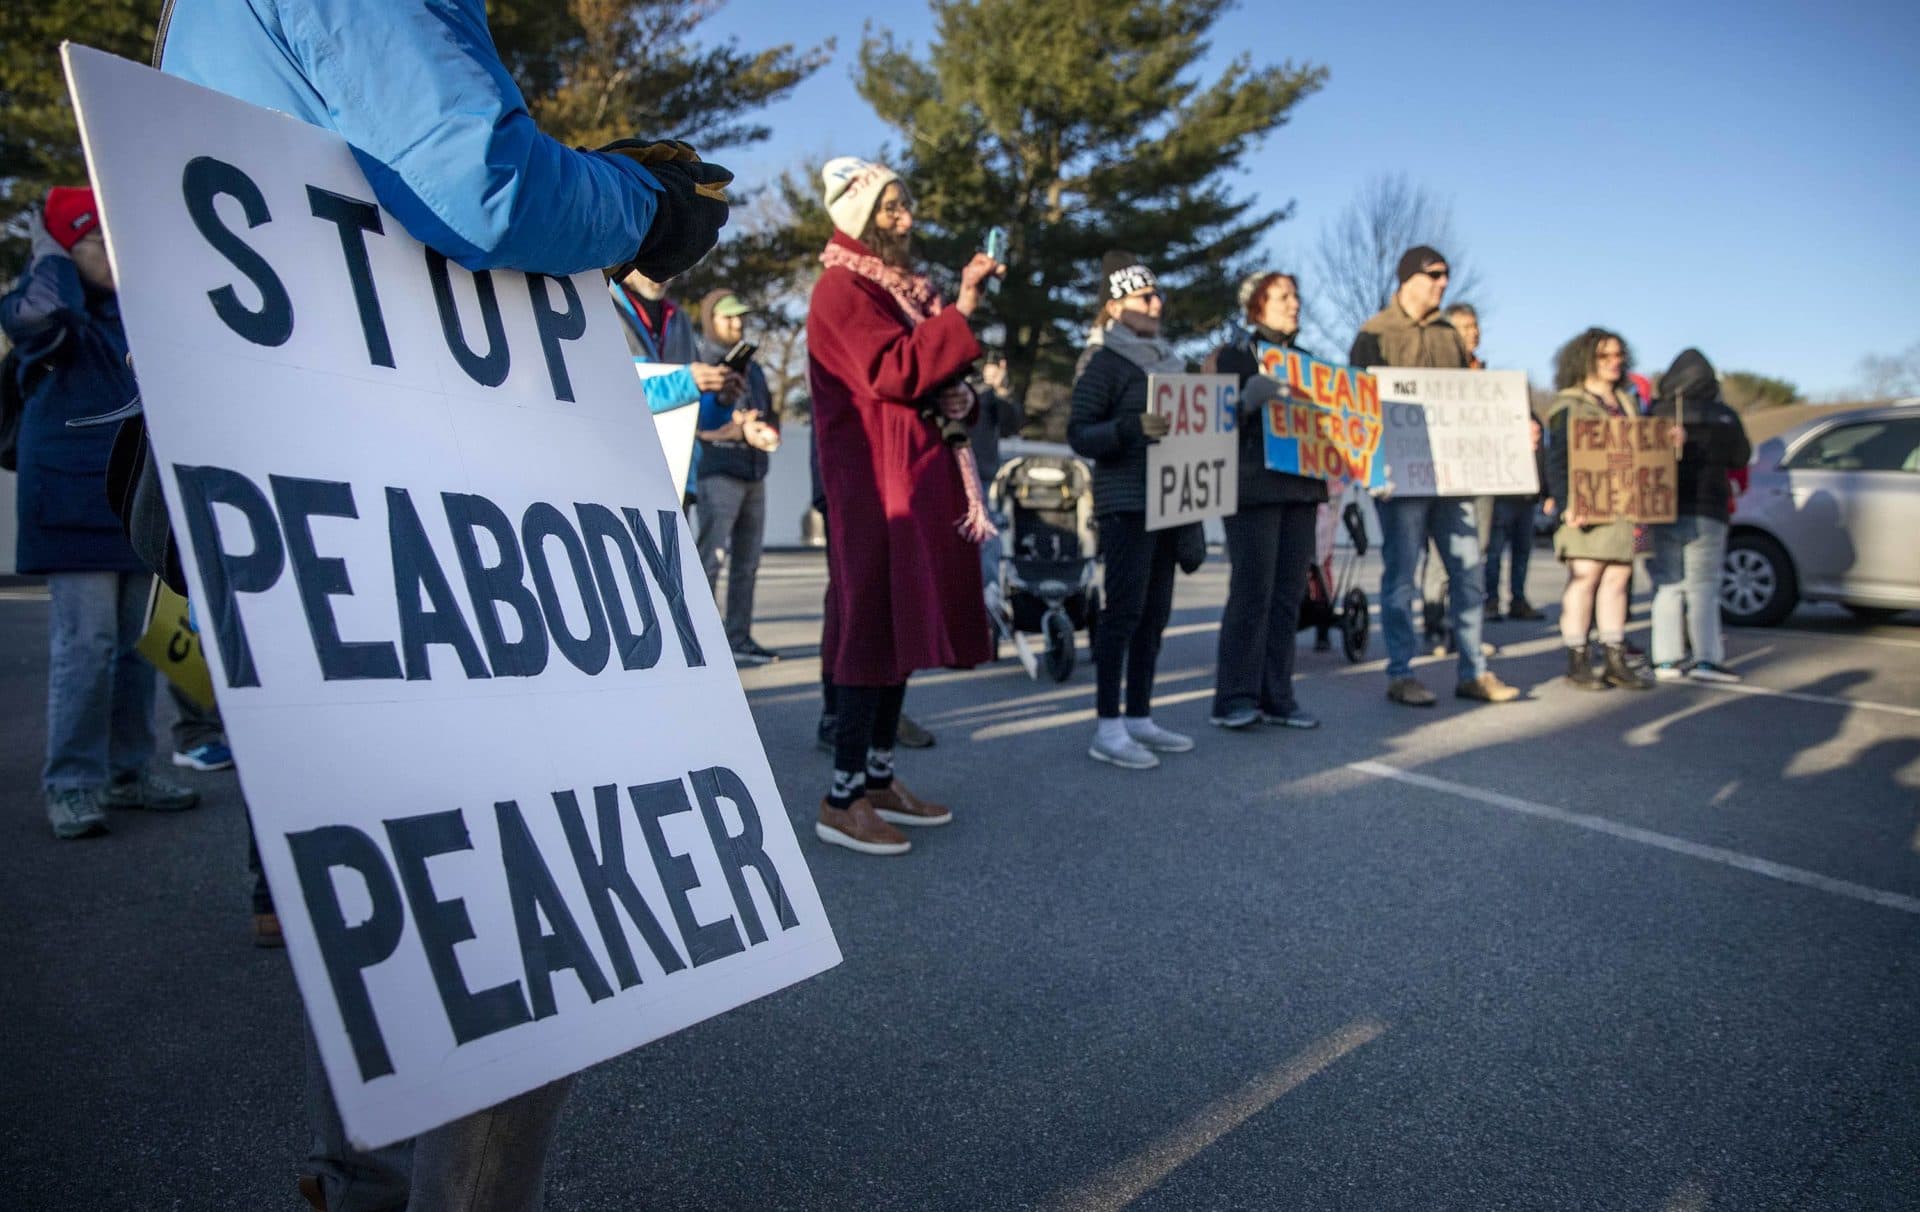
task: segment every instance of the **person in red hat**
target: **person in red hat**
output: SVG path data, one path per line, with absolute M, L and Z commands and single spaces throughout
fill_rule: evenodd
M 68 428 L 67 421 L 117 410 L 136 393 L 94 194 L 87 188 L 55 188 L 34 218 L 30 267 L 0 302 L 0 325 L 16 349 L 11 360 L 25 404 L 19 437 L 17 570 L 45 575 L 50 590 L 47 752 L 42 777 L 48 821 L 56 838 L 73 839 L 106 833 L 109 806 L 179 811 L 197 804 L 197 792 L 153 774 L 155 675 L 134 649 L 143 632 L 151 578 L 109 506 L 104 481 L 114 430 L 107 426 Z

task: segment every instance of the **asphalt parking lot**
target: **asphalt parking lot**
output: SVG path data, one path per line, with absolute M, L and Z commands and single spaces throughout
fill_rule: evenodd
M 779 552 L 762 571 L 758 638 L 788 656 L 742 681 L 847 960 L 835 971 L 589 1071 L 570 1104 L 551 1171 L 550 1209 L 1878 1209 L 1920 1206 L 1920 613 L 1869 627 L 1831 608 L 1803 608 L 1784 628 L 1731 633 L 1728 660 L 1747 682 L 1591 695 L 1565 688 L 1552 624 L 1491 624 L 1496 670 L 1528 693 L 1520 704 L 1411 710 L 1386 702 L 1378 631 L 1367 662 L 1302 650 L 1300 700 L 1326 727 L 1227 734 L 1206 726 L 1225 569 L 1219 557 L 1181 584 L 1161 668 L 1157 718 L 1200 742 L 1149 773 L 1091 763 L 1091 670 L 1062 686 L 1029 680 L 1015 662 L 915 679 L 906 707 L 939 741 L 902 759 L 903 778 L 957 815 L 901 859 L 871 859 L 813 844 L 809 827 L 828 769 L 813 745 L 822 557 Z M 305 1149 L 299 1011 L 283 955 L 249 947 L 241 799 L 231 775 L 191 775 L 207 802 L 181 818 L 118 815 L 106 840 L 54 843 L 37 803 L 45 672 L 45 597 L 30 585 L 0 591 L 0 787 L 0 908 L 15 964 L 1 989 L 7 1208 L 299 1208 L 292 1182 Z M 1555 601 L 1559 569 L 1543 554 L 1533 570 L 1533 601 Z M 1427 657 L 1419 672 L 1444 692 L 1451 664 Z

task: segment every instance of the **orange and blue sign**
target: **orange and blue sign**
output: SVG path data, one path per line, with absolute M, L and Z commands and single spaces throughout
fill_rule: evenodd
M 1355 367 L 1322 361 L 1294 349 L 1263 343 L 1257 347 L 1262 373 L 1280 383 L 1281 393 L 1263 409 L 1265 465 L 1270 469 L 1341 484 L 1353 481 L 1370 490 L 1385 487 L 1388 469 L 1377 457 L 1384 429 L 1378 382 L 1374 376 Z

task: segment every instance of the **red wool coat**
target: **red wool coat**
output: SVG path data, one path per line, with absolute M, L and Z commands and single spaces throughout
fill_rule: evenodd
M 827 502 L 829 584 L 822 640 L 822 668 L 837 685 L 883 686 L 903 683 L 916 669 L 974 666 L 991 659 L 978 550 L 954 528 L 968 507 L 955 457 L 919 412 L 919 402 L 962 376 L 982 352 L 964 316 L 951 307 L 915 326 L 885 287 L 846 268 L 829 265 L 813 290 L 807 318 L 810 387 L 821 480 Z M 836 233 L 835 241 L 861 254 L 865 247 Z

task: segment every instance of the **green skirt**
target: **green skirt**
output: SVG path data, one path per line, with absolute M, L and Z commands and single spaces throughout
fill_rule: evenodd
M 1621 563 L 1631 562 L 1634 557 L 1634 524 L 1629 521 L 1614 521 L 1577 528 L 1562 523 L 1554 533 L 1554 549 L 1559 560 L 1587 559 Z

